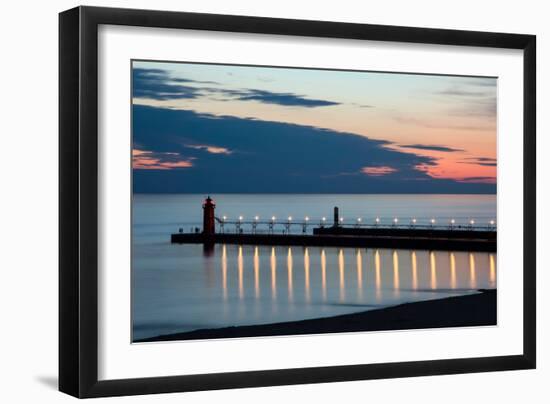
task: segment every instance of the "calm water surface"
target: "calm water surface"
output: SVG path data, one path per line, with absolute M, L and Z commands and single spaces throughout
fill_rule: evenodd
M 289 321 L 330 316 L 374 309 L 402 303 L 474 293 L 478 288 L 496 288 L 496 255 L 491 253 L 353 248 L 287 247 L 216 245 L 212 255 L 205 254 L 201 245 L 171 245 L 169 236 L 181 227 L 186 231 L 201 224 L 203 195 L 139 195 L 134 196 L 133 209 L 132 311 L 134 339 L 138 339 L 198 329 Z M 330 219 L 333 206 L 338 205 L 345 221 L 354 222 L 358 216 L 367 224 L 379 216 L 387 224 L 396 216 L 401 223 L 408 223 L 413 216 L 421 223 L 428 223 L 432 217 L 445 224 L 452 218 L 464 224 L 473 219 L 478 223 L 485 223 L 496 218 L 496 197 L 492 195 L 211 195 L 217 202 L 217 216 L 227 215 L 230 221 L 241 215 L 250 219 L 257 215 L 263 218 L 309 217 L 312 223 L 318 223 L 324 215 Z M 295 232 L 301 232 L 301 227 L 296 227 Z

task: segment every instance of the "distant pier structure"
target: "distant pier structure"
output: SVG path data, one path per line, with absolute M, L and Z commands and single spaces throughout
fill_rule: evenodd
M 182 244 L 203 244 L 206 253 L 211 254 L 216 243 L 264 245 L 287 245 L 380 248 L 393 248 L 466 251 L 496 251 L 497 234 L 495 221 L 491 220 L 485 225 L 476 224 L 472 218 L 465 224 L 459 224 L 452 218 L 445 224 L 438 224 L 435 218 L 430 219 L 429 224 L 419 224 L 416 218 L 412 218 L 409 224 L 399 224 L 398 218 L 393 218 L 391 224 L 383 224 L 380 218 L 376 217 L 373 224 L 365 224 L 360 217 L 353 223 L 345 224 L 338 207 L 333 208 L 333 226 L 325 226 L 325 216 L 320 220 L 318 226 L 312 228 L 312 219 L 306 216 L 302 221 L 296 221 L 290 216 L 285 220 L 276 221 L 275 216 L 262 220 L 257 215 L 246 221 L 242 215 L 236 221 L 228 221 L 226 217 L 218 218 L 215 214 L 216 204 L 209 195 L 203 202 L 203 225 L 202 232 L 197 228 L 195 232 L 185 234 L 181 227 L 179 233 L 171 234 L 171 242 Z M 296 226 L 302 229 L 301 234 L 292 233 L 291 228 Z M 217 222 L 220 230 L 216 232 Z M 308 233 L 308 227 L 313 231 Z M 278 233 L 277 228 L 283 232 Z
M 333 225 L 334 227 L 338 227 L 340 224 L 339 209 L 338 207 L 334 207 L 333 214 Z

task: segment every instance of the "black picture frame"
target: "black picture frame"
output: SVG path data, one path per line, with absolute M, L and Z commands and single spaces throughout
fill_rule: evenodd
M 283 385 L 494 371 L 535 368 L 536 364 L 536 164 L 535 159 L 536 135 L 536 37 L 532 35 L 464 31 L 271 18 L 109 8 L 77 7 L 59 15 L 59 307 L 59 390 L 79 398 Z M 523 354 L 518 355 L 490 357 L 272 370 L 98 381 L 98 372 L 98 66 L 98 26 L 102 24 L 163 28 L 186 29 L 380 41 L 518 49 L 523 51 L 524 68 L 523 111 L 524 172 L 523 295 Z

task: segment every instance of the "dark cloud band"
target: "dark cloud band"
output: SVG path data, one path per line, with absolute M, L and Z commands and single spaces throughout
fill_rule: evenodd
M 220 84 L 212 81 L 198 81 L 185 78 L 171 77 L 168 72 L 161 69 L 153 69 L 133 68 L 133 97 L 160 100 L 194 99 L 205 96 L 225 96 L 227 100 L 252 101 L 268 104 L 274 104 L 284 106 L 311 108 L 340 105 L 340 103 L 333 101 L 308 98 L 299 94 L 274 92 L 256 89 L 230 89 L 200 86 L 203 84 Z
M 399 147 L 404 148 L 423 150 L 437 151 L 442 152 L 460 152 L 464 151 L 463 149 L 453 148 L 444 146 L 434 145 L 411 144 L 410 144 L 406 145 L 399 145 Z
M 133 105 L 133 141 L 141 149 L 151 153 L 145 156 L 161 159 L 161 169 L 147 169 L 146 164 L 133 172 L 134 192 L 159 193 L 360 193 L 494 193 L 495 185 L 485 178 L 479 179 L 471 178 L 460 181 L 432 178 L 424 168 L 436 165 L 436 159 L 411 151 L 402 151 L 389 148 L 390 143 L 350 133 L 288 123 L 203 114 L 188 110 L 176 110 Z

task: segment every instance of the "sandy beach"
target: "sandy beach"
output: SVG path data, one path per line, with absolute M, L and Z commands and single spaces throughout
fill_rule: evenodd
M 195 331 L 166 335 L 134 341 L 143 342 L 188 340 L 267 336 L 334 333 L 341 332 L 376 331 L 469 326 L 483 326 L 496 325 L 497 318 L 497 296 L 495 288 L 490 290 L 479 290 L 480 293 L 470 295 L 449 297 L 435 300 L 401 304 L 396 306 L 344 315 L 290 322 L 196 330 Z

